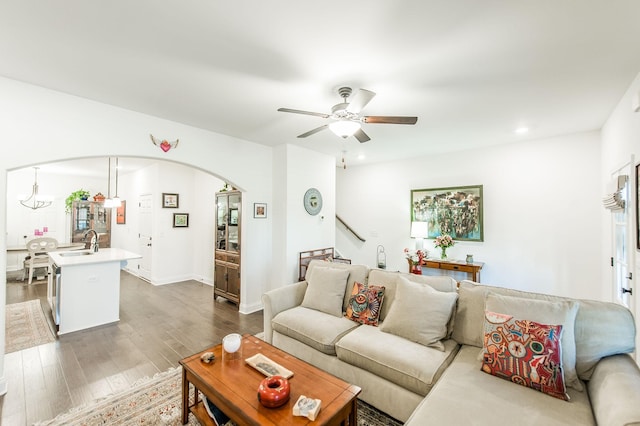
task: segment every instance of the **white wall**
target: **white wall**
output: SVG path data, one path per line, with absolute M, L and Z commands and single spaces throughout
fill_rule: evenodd
M 117 225 L 114 210 L 112 220 L 112 246 L 119 247 L 135 252 L 140 252 L 138 238 L 139 229 L 138 216 L 138 201 L 141 195 L 151 194 L 153 198 L 153 253 L 151 279 L 152 284 L 163 284 L 192 279 L 213 285 L 213 272 L 215 192 L 222 188 L 224 182 L 218 178 L 193 168 L 171 162 L 161 162 L 135 172 L 119 176 L 119 197 L 127 202 L 126 210 L 127 216 L 125 224 Z M 179 209 L 161 208 L 162 192 L 179 194 Z M 189 228 L 172 228 L 173 213 L 189 213 Z M 133 273 L 137 273 L 138 260 L 131 260 L 127 266 Z
M 275 288 L 298 281 L 298 262 L 299 252 L 335 246 L 335 158 L 292 145 L 285 145 L 274 148 L 275 163 L 281 166 L 274 173 L 274 183 L 278 189 L 274 193 L 274 251 L 278 258 L 284 259 L 279 268 L 274 270 L 274 279 L 269 288 Z M 323 206 L 320 214 L 313 216 L 309 215 L 304 208 L 303 200 L 305 192 L 310 188 L 317 188 L 323 197 Z
M 410 190 L 417 189 L 472 185 L 483 185 L 484 242 L 459 242 L 448 251 L 450 258 L 463 259 L 467 253 L 473 254 L 476 261 L 485 262 L 480 279 L 483 283 L 526 290 L 574 297 L 598 299 L 601 295 L 601 236 L 598 231 L 602 212 L 600 186 L 600 144 L 598 131 L 542 140 L 530 141 L 469 151 L 366 166 L 349 167 L 337 173 L 337 214 L 366 239 L 365 243 L 359 242 L 341 226 L 337 227 L 337 248 L 347 257 L 358 263 L 376 266 L 377 245 L 383 245 L 387 254 L 387 269 L 407 271 L 408 266 L 403 253 L 404 248 L 414 248 L 414 242 L 410 237 Z M 425 247 L 436 257 L 440 257 L 431 240 L 425 240 Z
M 45 225 L 48 229 L 46 236 L 54 238 L 61 242 L 70 242 L 70 215 L 65 213 L 65 200 L 70 193 L 81 188 L 89 190 L 93 194 L 102 191 L 106 193 L 103 188 L 107 182 L 92 178 L 82 179 L 82 185 L 79 185 L 77 179 L 46 173 L 39 171 L 38 176 L 39 194 L 53 197 L 53 202 L 50 207 L 36 210 L 27 209 L 20 204 L 18 200 L 22 196 L 30 194 L 34 180 L 34 172 L 33 167 L 14 171 L 7 174 L 6 212 L 7 230 L 6 237 L 8 246 L 24 246 L 28 240 L 35 237 L 34 229 L 42 230 Z M 22 262 L 25 254 L 7 254 L 7 270 L 14 271 L 22 268 Z
M 630 156 L 634 155 L 636 165 L 640 162 L 640 112 L 632 112 L 632 98 L 640 95 L 640 72 L 636 77 L 603 127 L 602 132 L 602 158 L 601 193 L 605 194 L 605 186 L 610 180 L 611 172 L 617 169 L 623 164 L 630 161 Z M 634 313 L 638 330 L 640 330 L 640 303 L 639 299 L 640 289 L 638 282 L 640 275 L 640 254 L 633 243 L 635 258 L 631 268 L 636 278 L 631 284 L 633 288 L 633 297 L 635 304 Z M 612 243 L 611 220 L 610 214 L 605 214 L 602 223 L 603 247 L 607 258 L 612 256 Z M 613 299 L 612 290 L 613 286 L 611 267 L 603 268 L 602 282 L 606 284 L 603 288 L 602 296 L 605 301 Z M 635 203 L 637 195 L 632 194 L 632 198 L 630 213 L 635 217 L 637 213 Z M 636 347 L 640 348 L 640 333 L 636 335 Z M 630 178 L 635 179 L 633 173 Z M 640 362 L 638 356 L 635 361 Z M 634 230 L 634 235 L 638 231 Z
M 77 158 L 112 156 L 127 156 L 166 159 L 193 166 L 226 180 L 243 191 L 243 207 L 252 206 L 254 202 L 272 203 L 272 148 L 174 122 L 3 78 L 0 78 L 0 127 L 7 143 L 0 160 L 0 247 L 7 247 L 6 209 L 7 171 L 48 162 Z M 261 307 L 260 297 L 269 280 L 269 264 L 283 261 L 271 257 L 270 225 L 268 221 L 250 220 L 243 224 L 242 242 L 251 241 L 251 245 L 243 243 L 243 256 L 252 261 L 243 263 L 241 284 L 242 288 L 240 311 L 246 313 Z M 4 353 L 4 308 L 6 301 L 6 250 L 0 250 L 0 353 Z M 180 146 L 166 153 L 150 143 L 149 133 L 168 139 L 180 138 Z M 0 379 L 0 394 L 7 388 L 3 375 Z M 0 372 L 4 372 L 4 358 L 0 356 Z

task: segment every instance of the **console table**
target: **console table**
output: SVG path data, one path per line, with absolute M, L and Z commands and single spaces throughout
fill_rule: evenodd
M 423 259 L 422 264 L 421 262 L 422 267 L 444 270 L 467 273 L 472 280 L 476 282 L 480 282 L 480 272 L 484 264 L 483 262 L 466 263 L 464 261 L 432 259 Z

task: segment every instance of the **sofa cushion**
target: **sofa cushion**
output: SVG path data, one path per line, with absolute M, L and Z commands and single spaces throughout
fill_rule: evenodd
M 578 308 L 578 303 L 574 301 L 564 300 L 553 301 L 528 299 L 489 293 L 486 298 L 485 305 L 486 310 L 514 316 L 518 318 L 533 321 L 544 324 L 563 326 L 561 339 L 562 357 L 562 364 L 566 385 L 580 391 L 584 388 L 577 376 L 575 367 L 576 363 L 575 334 L 575 319 Z
M 478 347 L 462 346 L 455 358 L 405 424 L 405 426 L 458 425 L 491 426 L 504 423 L 526 426 L 538 426 L 595 425 L 588 393 L 569 389 L 570 402 L 554 398 L 521 386 L 517 386 L 484 373 L 479 368 L 477 359 Z
M 354 284 L 346 311 L 346 317 L 351 320 L 363 324 L 377 326 L 381 307 L 384 299 L 385 290 L 385 286 L 379 286 L 364 284 L 357 282 Z
M 568 400 L 562 368 L 562 348 L 561 343 L 562 325 L 553 325 L 543 324 L 509 315 L 485 311 L 483 359 L 481 370 L 489 374 L 516 384 L 525 386 L 560 399 Z
M 464 280 L 460 283 L 459 296 L 455 318 L 455 327 L 452 336 L 458 343 L 482 347 L 481 337 L 484 312 L 484 302 L 487 293 L 501 294 L 529 299 L 556 301 L 573 301 L 579 304 L 575 323 L 576 369 L 579 379 L 588 380 L 596 363 L 603 357 L 620 353 L 629 353 L 635 351 L 635 324 L 630 311 L 625 307 L 612 303 L 596 301 L 574 299 L 495 287 Z
M 316 267 L 312 271 L 307 279 L 308 285 L 305 295 L 301 304 L 304 307 L 317 310 L 334 316 L 341 317 L 343 312 L 343 302 L 345 289 L 349 275 L 349 270 L 329 267 Z
M 426 346 L 430 346 L 440 350 L 445 350 L 441 340 L 447 336 L 447 326 L 457 299 L 457 294 L 437 291 L 428 285 L 416 283 L 399 275 L 398 280 L 395 300 L 385 320 L 380 327 L 381 331 L 397 335 Z
M 384 321 L 395 299 L 398 277 L 402 276 L 410 281 L 428 285 L 437 290 L 443 292 L 457 292 L 457 282 L 452 278 L 448 276 L 433 276 L 421 275 L 375 269 L 372 269 L 369 274 L 369 284 L 383 286 L 385 287 L 385 301 L 382 308 L 379 320 Z
M 299 306 L 282 312 L 275 316 L 272 320 L 272 329 L 282 334 L 297 340 L 325 354 L 332 355 L 336 355 L 335 344 L 340 338 L 351 330 L 358 327 L 360 325 L 343 317 L 336 317 L 320 311 Z
M 343 303 L 343 313 L 346 309 L 346 307 L 351 294 L 351 290 L 355 282 L 367 283 L 370 270 L 368 266 L 364 265 L 335 262 L 331 262 L 320 260 L 312 260 L 309 264 L 307 268 L 305 280 L 308 280 L 316 267 L 330 267 L 336 269 L 345 270 L 349 271 L 349 276 L 345 288 Z
M 379 328 L 363 325 L 343 336 L 336 344 L 336 351 L 338 359 L 367 371 L 420 395 L 426 395 L 454 357 L 458 347 L 457 343 L 451 339 L 444 342 L 444 351 L 439 351 L 392 334 L 381 332 Z

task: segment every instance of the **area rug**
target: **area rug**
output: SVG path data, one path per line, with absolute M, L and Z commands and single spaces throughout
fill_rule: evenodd
M 50 420 L 38 423 L 34 426 L 56 426 L 60 425 L 71 426 L 118 425 L 152 425 L 175 426 L 181 425 L 181 367 L 170 369 L 149 379 L 145 379 L 134 385 L 130 389 L 82 407 L 75 408 Z M 364 403 L 358 400 L 358 426 L 394 426 L 403 424 Z M 194 426 L 201 424 L 190 414 L 188 424 Z
M 24 302 L 6 305 L 6 322 L 5 353 L 10 353 L 46 343 L 54 342 L 55 338 L 48 324 L 41 306 L 40 299 Z

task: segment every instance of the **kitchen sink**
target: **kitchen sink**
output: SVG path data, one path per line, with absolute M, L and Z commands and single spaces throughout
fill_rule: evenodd
M 64 257 L 73 256 L 79 256 L 90 255 L 94 254 L 93 252 L 83 251 L 71 251 L 73 252 L 68 252 L 60 253 L 59 255 Z

